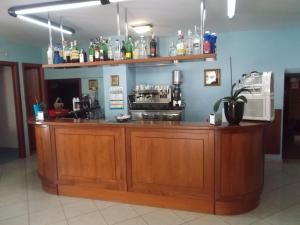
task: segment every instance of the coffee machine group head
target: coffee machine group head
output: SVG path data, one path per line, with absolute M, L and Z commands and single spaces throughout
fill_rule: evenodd
M 180 86 L 182 82 L 182 71 L 180 70 L 173 70 L 172 75 L 172 82 L 174 86 L 172 94 L 172 104 L 174 108 L 180 108 L 182 107 L 182 103 L 181 94 Z

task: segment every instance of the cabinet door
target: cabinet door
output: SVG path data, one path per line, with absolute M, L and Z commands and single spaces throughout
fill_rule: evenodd
M 157 129 L 158 130 L 149 129 L 139 130 L 131 129 L 126 132 L 128 144 L 127 148 L 128 170 L 128 187 L 129 191 L 145 193 L 166 195 L 173 196 L 192 196 L 196 198 L 204 198 L 208 200 L 213 198 L 214 183 L 214 144 L 213 131 L 204 131 Z
M 60 184 L 65 184 L 95 187 L 110 189 L 125 189 L 125 164 L 124 157 L 125 153 L 124 132 L 122 128 L 96 128 L 91 129 L 85 128 L 56 128 L 55 132 L 56 140 L 57 161 L 58 169 L 58 178 Z
M 36 124 L 35 128 L 36 146 L 37 153 L 38 169 L 40 177 L 41 177 L 43 186 L 46 191 L 54 193 L 57 193 L 57 184 L 56 186 L 57 177 L 56 156 L 54 151 L 52 147 L 51 138 L 51 129 L 49 126 L 45 125 L 41 125 L 37 126 Z

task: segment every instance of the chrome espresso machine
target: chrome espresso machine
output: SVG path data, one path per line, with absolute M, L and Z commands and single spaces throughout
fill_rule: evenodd
M 180 86 L 182 82 L 182 71 L 178 70 L 173 70 L 173 85 L 137 85 L 133 91 L 133 94 L 128 96 L 129 107 L 129 111 L 131 115 L 133 120 L 144 120 L 175 121 L 179 121 L 183 119 L 184 113 L 184 103 L 181 96 L 182 96 Z

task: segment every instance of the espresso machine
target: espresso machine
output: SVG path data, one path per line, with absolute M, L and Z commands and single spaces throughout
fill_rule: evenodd
M 175 121 L 179 121 L 183 119 L 183 106 L 181 96 L 180 85 L 182 82 L 182 75 L 181 71 L 177 72 L 173 72 L 173 81 L 174 87 L 171 85 L 155 85 L 145 84 L 137 85 L 133 91 L 133 94 L 128 96 L 129 112 L 131 115 L 133 120 L 150 120 Z
M 172 105 L 174 109 L 182 109 L 182 101 L 181 97 L 182 97 L 180 86 L 182 82 L 182 71 L 180 70 L 173 70 L 172 73 L 172 82 L 174 86 L 172 92 Z

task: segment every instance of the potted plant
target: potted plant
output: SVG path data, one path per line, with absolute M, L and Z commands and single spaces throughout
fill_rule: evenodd
M 245 88 L 238 89 L 234 91 L 234 87 L 236 86 L 236 83 L 234 83 L 231 88 L 231 95 L 220 99 L 215 103 L 214 108 L 214 112 L 217 112 L 219 108 L 221 103 L 224 102 L 224 110 L 225 116 L 229 124 L 234 125 L 238 125 L 242 119 L 243 118 L 244 110 L 244 104 L 247 103 L 247 99 L 245 96 L 241 95 L 242 92 L 247 91 L 249 92 L 249 90 Z

